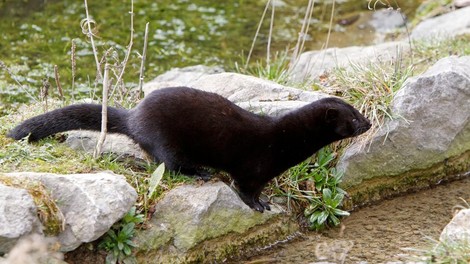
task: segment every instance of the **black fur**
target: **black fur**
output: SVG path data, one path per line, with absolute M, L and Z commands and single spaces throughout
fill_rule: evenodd
M 338 140 L 359 135 L 370 129 L 370 122 L 350 105 L 337 98 L 327 98 L 316 101 L 280 117 L 273 117 L 257 115 L 241 108 L 219 95 L 185 87 L 160 89 L 151 93 L 133 110 L 124 110 L 108 107 L 108 132 L 126 134 L 135 141 L 158 162 L 164 162 L 167 168 L 187 174 L 207 176 L 202 167 L 210 167 L 226 171 L 231 175 L 237 185 L 239 195 L 246 204 L 258 211 L 269 209 L 269 204 L 259 200 L 260 194 L 266 184 L 287 169 L 304 160 L 324 146 Z M 29 135 L 29 141 L 35 141 L 56 133 L 76 129 L 83 129 L 99 131 L 101 127 L 101 105 L 81 104 L 58 109 L 25 121 L 13 129 L 7 136 L 18 140 Z

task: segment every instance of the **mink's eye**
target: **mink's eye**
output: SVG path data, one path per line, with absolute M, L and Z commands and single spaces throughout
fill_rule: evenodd
M 357 122 L 357 119 L 353 119 L 352 122 L 355 122 L 353 123 Z

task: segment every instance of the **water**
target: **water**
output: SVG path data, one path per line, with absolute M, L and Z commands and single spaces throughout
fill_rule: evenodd
M 89 40 L 82 32 L 80 21 L 85 18 L 84 1 L 62 0 L 28 0 L 30 1 L 2 0 L 0 4 L 0 58 L 10 70 L 9 74 L 3 68 L 0 72 L 0 102 L 7 103 L 27 102 L 29 98 L 24 90 L 37 97 L 45 79 L 49 81 L 52 88 L 56 87 L 54 65 L 57 65 L 61 85 L 65 88 L 65 95 L 69 97 L 73 94 L 88 97 L 96 77 L 95 62 Z M 150 22 L 146 77 L 146 81 L 171 68 L 198 64 L 213 65 L 222 65 L 229 69 L 233 68 L 234 63 L 243 61 L 250 47 L 266 1 L 229 0 L 225 1 L 190 0 L 161 0 L 157 1 L 143 0 L 134 2 L 134 30 L 133 47 L 124 77 L 126 87 L 132 88 L 137 85 L 140 66 L 140 54 L 142 53 L 145 23 Z M 116 63 L 123 60 L 130 37 L 130 1 L 88 1 L 90 14 L 96 23 L 96 40 L 100 59 L 107 53 L 107 62 Z M 292 48 L 295 44 L 308 1 L 304 0 L 278 0 L 276 4 L 272 48 L 272 53 Z M 306 49 L 318 49 L 324 44 L 331 8 L 330 1 L 316 1 L 316 9 L 309 34 Z M 366 1 L 336 1 L 335 17 L 339 18 L 360 10 L 368 10 Z M 336 26 L 337 34 L 331 38 L 330 46 L 343 46 L 355 44 L 366 44 L 370 39 L 354 34 L 352 38 L 343 38 L 342 30 L 350 31 L 354 28 L 341 28 Z M 265 58 L 268 38 L 269 19 L 265 19 L 254 50 L 255 58 Z M 71 50 L 73 41 L 76 46 L 76 54 L 75 89 L 71 91 L 72 75 Z M 411 14 L 419 1 L 399 1 L 406 14 Z M 58 92 L 50 90 L 51 96 Z

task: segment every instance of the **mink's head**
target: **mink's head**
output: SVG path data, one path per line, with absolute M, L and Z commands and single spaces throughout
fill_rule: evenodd
M 337 140 L 352 137 L 357 136 L 365 132 L 370 129 L 371 125 L 370 121 L 365 117 L 357 110 L 352 106 L 345 102 L 337 98 L 327 98 L 323 100 L 325 112 L 325 121 L 328 127 L 333 130 L 334 136 Z

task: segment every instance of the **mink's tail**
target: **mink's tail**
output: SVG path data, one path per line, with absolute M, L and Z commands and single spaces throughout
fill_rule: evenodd
M 97 131 L 101 131 L 101 126 L 102 106 L 97 104 L 77 104 L 54 110 L 24 121 L 9 132 L 7 136 L 14 139 L 18 140 L 28 136 L 30 142 L 36 141 L 51 135 L 61 132 L 79 129 Z M 109 107 L 107 109 L 107 132 L 124 134 L 130 136 L 127 124 L 128 110 Z

